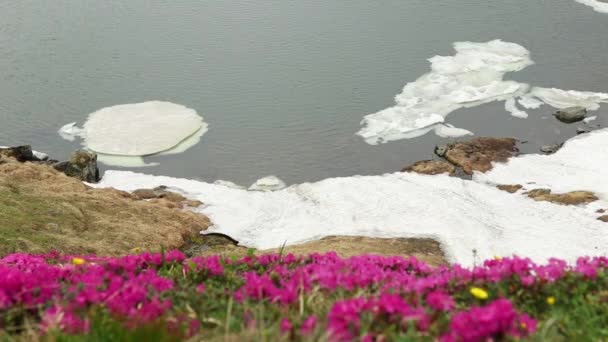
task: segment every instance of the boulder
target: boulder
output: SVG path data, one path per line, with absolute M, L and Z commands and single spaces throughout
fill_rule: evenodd
M 518 184 L 514 184 L 516 185 L 497 185 L 496 187 L 500 190 L 505 191 L 511 193 L 515 193 L 521 189 L 523 188 L 523 186 Z
M 453 175 L 456 170 L 455 166 L 445 161 L 437 160 L 425 160 L 423 161 L 419 161 L 403 169 L 402 168 L 402 172 L 411 172 L 430 175 L 445 174 Z
M 0 155 L 13 158 L 20 162 L 25 162 L 42 161 L 43 159 L 38 158 L 35 154 L 30 145 L 21 145 L 23 146 L 9 147 L 0 147 Z
M 442 145 L 437 145 L 434 150 L 434 152 L 437 156 L 442 157 L 444 157 L 446 153 L 449 148 L 449 145 L 445 144 L 440 144 Z
M 516 147 L 517 139 L 506 138 L 478 137 L 470 140 L 456 143 L 449 146 L 445 154 L 445 158 L 451 163 L 461 167 L 469 175 L 475 171 L 484 172 L 492 169 L 492 162 L 504 162 L 519 152 L 518 148 Z
M 576 107 L 571 107 L 559 110 L 553 115 L 560 121 L 566 123 L 572 123 L 581 121 L 585 119 L 587 112 L 586 108 L 579 106 L 574 106 Z
M 86 150 L 78 150 L 71 154 L 70 160 L 53 164 L 53 167 L 57 170 L 71 177 L 73 177 L 85 182 L 94 183 L 100 180 L 99 170 L 97 164 L 97 154 Z
M 165 186 L 159 186 L 153 189 L 138 189 L 132 192 L 132 197 L 139 200 L 149 200 L 154 203 L 158 203 L 165 206 L 169 208 L 186 207 L 197 207 L 203 204 L 201 201 L 194 200 L 190 200 L 178 193 L 167 190 L 168 188 Z
M 603 222 L 607 222 L 608 224 L 608 215 L 605 215 L 598 217 L 598 221 L 599 220 Z
M 554 194 L 548 189 L 535 189 L 526 193 L 528 196 L 536 201 L 545 201 L 553 203 L 568 205 L 574 205 L 585 204 L 593 202 L 599 199 L 594 193 L 587 191 L 574 191 L 562 194 Z
M 554 144 L 542 145 L 540 149 L 540 151 L 546 154 L 552 154 L 558 151 L 563 145 L 563 143 L 559 143 L 561 144 Z
M 578 135 L 591 132 L 591 129 L 590 128 L 582 127 L 577 127 L 576 130 L 577 135 Z

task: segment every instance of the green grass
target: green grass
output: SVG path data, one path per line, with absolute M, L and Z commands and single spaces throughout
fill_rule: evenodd
M 50 199 L 28 194 L 19 190 L 13 191 L 0 188 L 0 255 L 17 251 L 40 252 L 62 247 L 61 238 L 62 234 L 74 232 L 74 227 L 82 227 L 82 221 L 60 202 Z

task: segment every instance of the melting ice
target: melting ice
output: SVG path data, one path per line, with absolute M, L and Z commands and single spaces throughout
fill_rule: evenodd
M 494 101 L 505 101 L 505 110 L 515 117 L 522 118 L 528 117 L 528 113 L 518 107 L 518 104 L 527 109 L 539 108 L 543 103 L 559 109 L 574 106 L 583 106 L 589 110 L 597 110 L 600 103 L 608 102 L 608 94 L 536 87 L 529 92 L 530 85 L 503 79 L 507 73 L 519 71 L 533 64 L 529 51 L 521 45 L 499 40 L 493 40 L 485 43 L 463 42 L 454 43 L 455 54 L 451 56 L 435 56 L 429 59 L 431 71 L 416 80 L 405 85 L 401 93 L 395 96 L 395 105 L 364 117 L 361 130 L 357 134 L 373 145 L 394 140 L 414 138 L 434 130 L 437 135 L 444 137 L 454 137 L 472 134 L 470 131 L 453 127 L 444 123 L 446 117 L 452 112 L 458 109 L 471 107 Z

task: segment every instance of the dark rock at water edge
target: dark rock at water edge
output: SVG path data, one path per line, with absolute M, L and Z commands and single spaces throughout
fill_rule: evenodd
M 505 162 L 511 157 L 516 155 L 520 151 L 517 147 L 518 140 L 511 138 L 478 137 L 466 141 L 462 141 L 448 146 L 447 151 L 444 157 L 451 163 L 462 168 L 465 173 L 471 175 L 474 171 L 483 172 L 489 171 L 492 167 L 492 163 L 497 162 Z
M 566 123 L 572 123 L 581 121 L 585 119 L 587 112 L 586 108 L 578 106 L 574 107 L 571 107 L 559 110 L 553 115 L 560 121 Z
M 541 146 L 540 151 L 546 154 L 552 154 L 558 151 L 563 145 L 563 143 L 559 143 L 561 144 L 550 144 Z
M 93 152 L 80 149 L 72 153 L 70 160 L 53 164 L 53 167 L 57 170 L 66 174 L 67 175 L 89 183 L 94 183 L 100 180 L 99 170 L 97 164 L 97 154 Z
M 434 152 L 437 156 L 442 157 L 444 157 L 449 148 L 449 145 L 445 144 L 440 144 L 442 145 L 437 145 L 434 150 Z
M 23 145 L 21 146 L 0 148 L 0 155 L 7 157 L 15 158 L 18 162 L 39 162 L 47 160 L 48 156 L 41 154 L 37 154 L 45 157 L 39 158 L 36 154 L 32 149 L 31 145 Z
M 226 249 L 227 250 L 231 247 L 233 248 L 237 246 L 239 242 L 227 235 L 220 233 L 206 233 L 206 234 L 193 237 L 187 240 L 185 246 L 181 249 L 186 255 L 190 257 L 198 255 L 202 255 L 209 251 Z
M 455 174 L 456 170 L 455 166 L 446 161 L 440 160 L 423 160 L 415 163 L 401 170 L 403 172 L 412 172 L 421 174 L 432 175 L 443 174 L 447 173 L 447 174 L 451 175 Z

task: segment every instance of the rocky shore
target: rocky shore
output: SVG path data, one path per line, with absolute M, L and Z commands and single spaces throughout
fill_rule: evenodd
M 56 250 L 63 253 L 109 255 L 122 255 L 135 252 L 180 249 L 190 256 L 216 254 L 241 257 L 250 253 L 250 249 L 236 245 L 238 241 L 219 234 L 199 235 L 212 224 L 206 216 L 187 209 L 203 205 L 201 201 L 191 200 L 164 187 L 137 190 L 130 193 L 113 189 L 94 189 L 82 182 L 91 180 L 90 175 L 98 175 L 95 154 L 84 151 L 76 151 L 68 161 L 60 162 L 36 157 L 28 145 L 14 148 L 0 148 L 0 251 L 0 255 L 16 252 L 44 253 Z M 446 260 L 438 243 L 430 239 L 376 238 L 364 237 L 334 236 L 299 245 L 282 248 L 283 253 L 301 254 L 334 251 L 344 257 L 361 254 L 366 254 L 414 256 L 432 265 L 446 264 Z M 280 249 L 255 251 L 257 253 L 276 252 Z
M 32 252 L 45 252 L 56 250 L 66 253 L 92 253 L 106 255 L 120 255 L 135 251 L 154 251 L 177 248 L 189 255 L 203 255 L 216 254 L 243 256 L 252 251 L 238 244 L 239 235 L 229 236 L 212 229 L 210 233 L 200 234 L 217 225 L 206 214 L 205 198 L 212 200 L 214 196 L 203 195 L 197 199 L 185 193 L 188 186 L 171 187 L 171 178 L 149 187 L 120 187 L 128 191 L 93 186 L 100 178 L 95 153 L 83 150 L 75 151 L 68 161 L 59 162 L 33 150 L 28 145 L 10 148 L 0 148 L 0 205 L 3 209 L 0 213 L 0 255 L 15 251 Z M 281 250 L 298 254 L 333 251 L 345 256 L 367 253 L 386 255 L 414 256 L 433 265 L 446 263 L 450 259 L 446 254 L 446 241 L 429 236 L 393 237 L 382 229 L 373 234 L 354 235 L 337 222 L 335 232 L 332 228 L 317 237 L 289 244 Z M 478 137 L 440 146 L 435 149 L 437 159 L 421 161 L 404 168 L 403 172 L 438 177 L 436 181 L 445 182 L 444 175 L 460 178 L 472 184 L 480 184 L 483 175 L 513 159 L 521 159 L 518 146 L 520 142 L 512 138 Z M 508 183 L 482 180 L 505 193 L 560 205 L 579 206 L 593 204 L 591 213 L 601 222 L 607 222 L 606 208 L 599 206 L 601 195 L 587 188 L 570 188 L 566 191 L 540 185 L 535 182 Z M 304 184 L 285 190 L 316 206 L 320 206 L 318 195 L 308 194 Z M 243 190 L 218 184 L 209 186 L 240 194 L 248 194 L 262 200 L 263 193 Z M 235 196 L 234 207 L 220 209 L 233 211 L 237 214 L 249 208 L 239 207 Z M 280 250 L 260 248 L 256 253 Z M 268 212 L 269 222 L 276 213 Z M 420 223 L 421 232 L 425 231 L 424 223 Z M 267 209 L 260 209 L 259 217 Z M 454 228 L 466 223 L 455 223 Z

